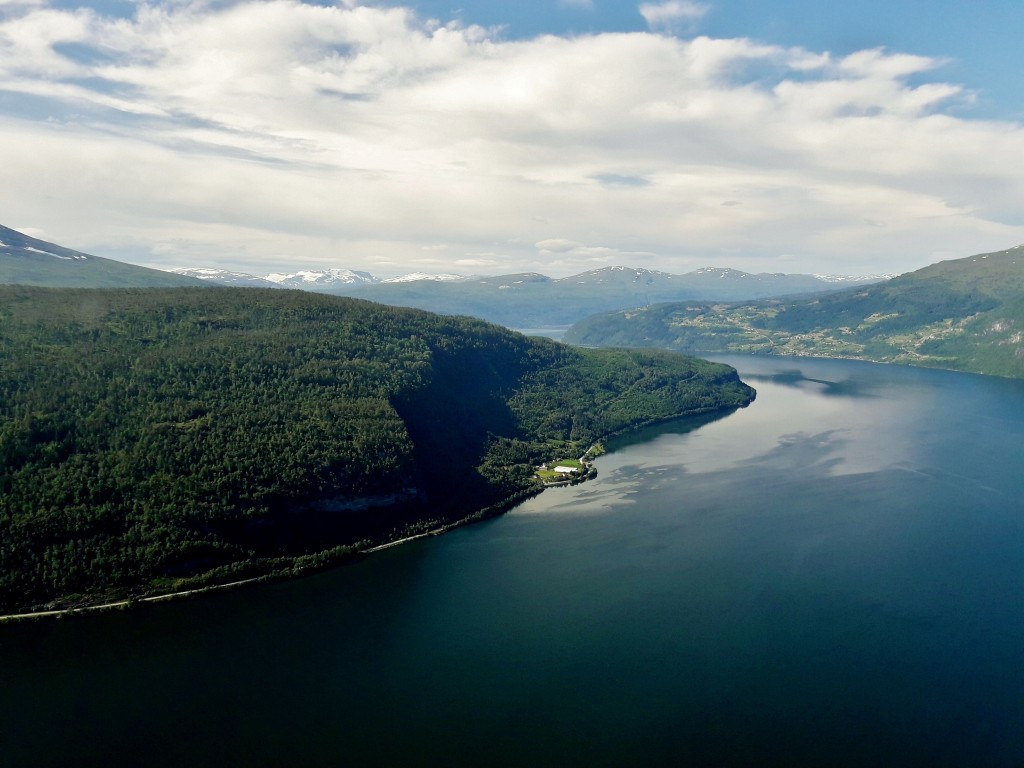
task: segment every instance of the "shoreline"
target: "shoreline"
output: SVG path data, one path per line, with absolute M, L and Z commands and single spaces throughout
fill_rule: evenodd
M 181 591 L 126 598 L 98 604 L 0 615 L 0 625 L 38 620 L 57 619 L 80 616 L 84 614 L 131 610 L 143 604 L 189 599 L 221 591 L 226 591 L 264 583 L 287 580 L 314 575 L 375 553 L 425 538 L 441 535 L 457 528 L 500 516 L 527 499 L 542 492 L 546 486 L 539 486 L 516 494 L 502 501 L 439 527 L 352 552 L 350 558 L 319 566 L 308 566 L 273 572 L 231 582 L 198 587 Z
M 181 599 L 188 599 L 216 592 L 236 589 L 272 581 L 280 581 L 319 573 L 343 563 L 336 562 L 318 566 L 309 566 L 266 574 L 236 581 L 141 597 L 131 597 L 105 603 L 57 609 L 0 615 L 0 625 L 36 620 L 57 619 L 95 613 L 130 610 L 142 604 L 164 602 Z M 351 552 L 351 559 L 356 559 L 398 546 L 429 537 L 441 535 L 457 528 L 501 516 L 520 503 L 541 493 L 547 488 L 577 485 L 598 476 L 591 459 L 586 465 L 586 471 L 569 480 L 543 483 L 516 493 L 504 500 L 474 512 L 464 517 L 433 529 Z M 756 394 L 744 405 L 726 408 L 698 409 L 670 417 L 652 420 L 621 429 L 595 440 L 582 456 L 580 461 L 598 446 L 607 440 L 649 427 L 681 419 L 725 411 L 729 412 L 747 407 L 756 398 Z

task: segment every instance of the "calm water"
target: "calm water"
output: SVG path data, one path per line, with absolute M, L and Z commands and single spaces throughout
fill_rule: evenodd
M 529 336 L 540 336 L 549 338 L 558 341 L 562 339 L 570 326 L 566 325 L 560 326 L 550 326 L 535 328 L 517 328 L 513 329 L 520 333 Z
M 687 432 L 684 423 L 647 433 L 599 460 L 599 479 L 574 488 L 550 490 L 502 518 L 388 552 L 318 577 L 184 603 L 80 620 L 0 627 L 0 763 L 13 766 L 488 765 L 1024 765 L 1024 383 L 848 362 L 727 358 L 760 393 L 752 407 Z

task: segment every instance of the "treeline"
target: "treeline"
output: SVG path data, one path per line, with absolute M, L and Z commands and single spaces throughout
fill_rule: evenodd
M 363 544 L 453 520 L 534 488 L 532 466 L 549 456 L 554 441 L 585 441 L 635 425 L 694 411 L 736 407 L 752 396 L 729 368 L 678 356 L 614 351 L 583 351 L 519 335 L 486 323 L 301 292 L 245 289 L 44 289 L 0 286 L 0 612 L 162 591 L 261 574 L 336 558 Z

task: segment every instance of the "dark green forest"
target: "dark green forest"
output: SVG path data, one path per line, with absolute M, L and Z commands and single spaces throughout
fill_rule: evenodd
M 522 335 L 476 320 L 295 291 L 247 289 L 56 289 L 0 285 L 0 612 L 87 604 L 128 596 L 142 596 L 249 578 L 291 574 L 347 559 L 367 547 L 476 515 L 490 514 L 539 489 L 533 468 L 540 462 L 613 433 L 676 416 L 743 406 L 754 396 L 730 368 L 675 354 L 616 350 L 582 350 Z

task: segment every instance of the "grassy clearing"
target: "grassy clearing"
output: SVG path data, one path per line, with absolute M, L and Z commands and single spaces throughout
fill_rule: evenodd
M 583 473 L 586 469 L 585 465 L 578 459 L 563 458 L 548 462 L 536 471 L 536 476 L 544 482 L 548 482 L 560 480 L 565 480 Z M 554 471 L 556 467 L 567 467 L 576 470 L 576 474 L 572 474 Z

